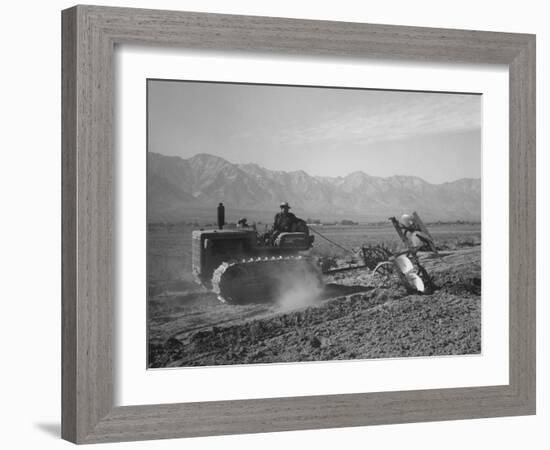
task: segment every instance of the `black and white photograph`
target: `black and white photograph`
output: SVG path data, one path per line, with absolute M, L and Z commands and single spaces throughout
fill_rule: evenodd
M 245 364 L 290 363 L 481 354 L 481 214 L 482 94 L 463 92 L 425 92 L 315 86 L 280 85 L 151 79 L 147 81 L 147 334 L 148 369 Z
M 3 300 L 2 449 L 67 450 L 70 444 L 117 450 L 255 450 L 364 448 L 409 450 L 546 449 L 550 419 L 550 327 L 550 237 L 544 230 L 550 222 L 549 131 L 550 30 L 544 2 L 464 1 L 451 5 L 436 1 L 344 2 L 221 0 L 105 0 L 96 4 L 35 0 L 3 3 L 3 136 L 2 211 Z

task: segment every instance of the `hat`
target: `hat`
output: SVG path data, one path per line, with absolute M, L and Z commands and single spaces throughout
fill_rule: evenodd
M 408 214 L 404 214 L 400 217 L 399 221 L 401 224 L 402 225 L 406 227 L 411 227 L 415 224 L 414 220 L 412 216 Z
M 289 204 L 287 203 L 289 202 L 283 202 L 280 204 L 280 208 L 281 208 L 285 207 L 289 209 L 291 208 Z

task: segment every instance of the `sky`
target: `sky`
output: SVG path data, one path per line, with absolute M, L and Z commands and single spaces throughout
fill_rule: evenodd
M 166 155 L 188 158 L 200 153 L 217 155 L 233 163 L 254 163 L 269 169 L 287 171 L 303 170 L 311 175 L 340 177 L 359 170 L 374 176 L 413 175 L 432 183 L 440 183 L 465 178 L 481 178 L 481 95 L 309 87 L 156 80 L 148 80 L 148 150 Z

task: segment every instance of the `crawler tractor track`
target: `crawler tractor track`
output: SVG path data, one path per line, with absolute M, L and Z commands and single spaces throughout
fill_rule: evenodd
M 281 292 L 292 287 L 293 283 L 322 283 L 320 270 L 312 259 L 301 256 L 278 256 L 276 257 L 262 257 L 231 261 L 222 263 L 214 272 L 212 278 L 212 289 L 221 301 L 234 304 L 256 303 L 273 301 Z

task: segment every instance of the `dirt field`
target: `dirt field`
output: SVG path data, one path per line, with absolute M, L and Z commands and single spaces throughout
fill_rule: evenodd
M 432 295 L 410 295 L 394 280 L 384 280 L 363 268 L 326 277 L 324 287 L 315 293 L 282 298 L 276 304 L 228 305 L 220 303 L 216 297 L 196 286 L 187 274 L 190 270 L 189 255 L 189 231 L 180 229 L 162 230 L 149 234 L 150 252 L 167 255 L 164 266 L 158 264 L 152 272 L 150 256 L 149 315 L 149 368 L 186 366 L 379 358 L 481 353 L 481 310 L 480 229 L 474 225 L 456 225 L 453 229 L 431 226 L 430 230 L 442 249 L 440 259 L 425 253 L 420 259 L 433 278 L 437 288 Z M 327 228 L 321 231 L 330 237 L 351 247 L 362 242 L 383 242 L 387 245 L 397 246 L 389 228 L 356 227 L 352 232 L 346 227 Z M 332 250 L 321 245 L 316 244 L 317 252 L 328 254 Z

